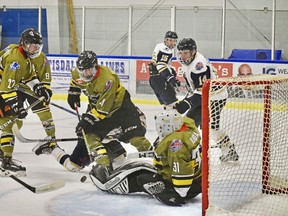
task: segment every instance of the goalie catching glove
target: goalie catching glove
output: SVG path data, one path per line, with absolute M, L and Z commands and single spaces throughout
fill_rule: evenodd
M 81 89 L 78 87 L 70 86 L 68 93 L 68 96 L 67 101 L 70 107 L 75 110 L 75 104 L 77 107 L 81 107 L 80 101 Z
M 35 94 L 39 97 L 43 97 L 42 96 L 44 97 L 46 102 L 49 103 L 51 99 L 52 95 L 52 91 L 49 89 L 45 87 L 43 83 L 37 83 L 33 86 L 33 90 Z

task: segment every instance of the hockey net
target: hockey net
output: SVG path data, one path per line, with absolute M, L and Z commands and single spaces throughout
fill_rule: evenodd
M 203 215 L 239 215 L 243 216 L 272 215 L 288 215 L 288 97 L 288 76 L 260 75 L 250 76 L 225 78 L 206 81 L 203 88 L 202 129 L 203 166 L 202 195 L 202 203 Z M 235 148 L 239 156 L 238 162 L 221 162 L 219 158 L 221 153 L 220 149 L 215 142 L 211 138 L 211 109 L 212 89 L 221 86 L 227 89 L 228 95 L 227 101 L 220 115 L 220 129 L 229 135 L 231 142 L 235 143 Z

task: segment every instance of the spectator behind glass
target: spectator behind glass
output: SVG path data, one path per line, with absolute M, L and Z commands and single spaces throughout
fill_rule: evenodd
M 243 64 L 239 66 L 238 71 L 238 76 L 242 76 L 253 75 L 251 67 L 247 64 Z

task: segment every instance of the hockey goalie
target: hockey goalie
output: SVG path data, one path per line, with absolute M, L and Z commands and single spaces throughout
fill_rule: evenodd
M 159 140 L 155 146 L 155 156 L 152 163 L 141 158 L 133 159 L 129 159 L 120 166 L 111 172 L 104 166 L 96 164 L 90 172 L 90 178 L 97 188 L 108 193 L 119 194 L 126 194 L 138 192 L 143 192 L 152 196 L 163 203 L 172 206 L 180 206 L 186 203 L 186 201 L 197 196 L 201 191 L 201 155 L 200 134 L 193 121 L 189 118 L 183 117 L 175 110 L 165 110 L 156 116 L 155 115 L 156 129 L 159 136 Z

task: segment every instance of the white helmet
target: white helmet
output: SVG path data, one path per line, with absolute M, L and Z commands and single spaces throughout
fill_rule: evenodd
M 182 128 L 183 123 L 183 119 L 182 117 L 176 110 L 173 109 L 169 110 L 165 110 L 160 113 L 161 114 L 155 115 L 155 118 L 156 130 L 159 136 L 160 140 L 161 140 L 166 136 L 173 132 L 177 131 Z

